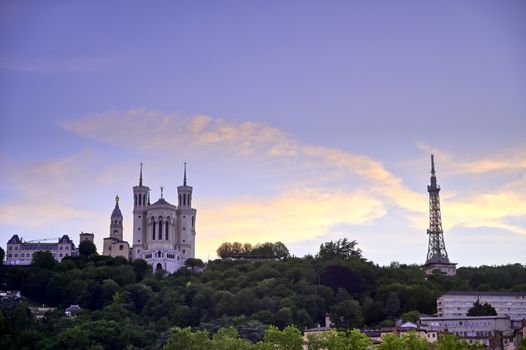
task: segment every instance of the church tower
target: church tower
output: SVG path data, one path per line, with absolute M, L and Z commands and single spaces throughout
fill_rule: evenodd
M 123 239 L 123 217 L 119 207 L 119 196 L 115 196 L 115 203 L 116 201 L 115 207 L 111 215 L 110 230 L 110 237 L 117 239 L 118 241 L 122 241 Z
M 146 229 L 146 212 L 147 208 L 150 204 L 149 191 L 150 191 L 149 187 L 143 185 L 142 162 L 140 168 L 139 185 L 133 187 L 133 198 L 134 202 L 133 217 L 133 242 L 132 259 L 135 259 L 141 252 L 145 241 Z
M 187 258 L 195 258 L 195 238 L 196 232 L 195 228 L 196 218 L 196 209 L 192 209 L 192 187 L 187 185 L 186 167 L 186 163 L 184 163 L 184 168 L 183 185 L 177 187 L 178 193 L 177 223 L 177 229 L 178 235 L 177 239 L 179 243 L 183 260 Z
M 444 239 L 441 220 L 440 199 L 439 195 L 440 187 L 437 183 L 434 160 L 434 156 L 431 154 L 431 174 L 430 183 L 427 187 L 429 195 L 429 229 L 426 231 L 429 237 L 428 250 L 426 262 L 423 267 L 426 274 L 432 274 L 434 270 L 438 270 L 447 275 L 452 276 L 456 274 L 456 263 L 450 263 L 446 249 Z

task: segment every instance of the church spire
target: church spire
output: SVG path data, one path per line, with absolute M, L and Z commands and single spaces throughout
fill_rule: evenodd
M 141 161 L 140 166 L 140 173 L 139 186 L 142 186 L 143 179 L 142 178 L 142 170 L 143 164 Z
M 184 166 L 184 173 L 183 186 L 187 186 L 187 180 L 186 171 L 186 167 L 187 163 L 185 161 Z

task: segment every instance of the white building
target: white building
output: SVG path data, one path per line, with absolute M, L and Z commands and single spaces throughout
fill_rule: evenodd
M 133 243 L 131 256 L 132 260 L 141 258 L 147 261 L 156 271 L 161 269 L 171 273 L 183 266 L 186 259 L 195 257 L 196 215 L 196 209 L 192 209 L 192 187 L 187 185 L 186 170 L 185 162 L 183 185 L 178 187 L 178 206 L 171 204 L 163 197 L 163 190 L 161 186 L 161 198 L 154 203 L 150 205 L 149 187 L 143 185 L 141 164 L 140 178 L 138 186 L 133 187 L 134 200 Z
M 31 264 L 34 253 L 38 251 L 49 251 L 55 259 L 60 262 L 64 257 L 77 255 L 77 251 L 73 242 L 68 235 L 64 235 L 55 243 L 45 243 L 38 241 L 31 241 L 25 242 L 16 234 L 7 242 L 6 263 L 8 265 L 27 265 Z
M 439 317 L 462 317 L 466 316 L 468 311 L 478 299 L 482 303 L 489 303 L 496 311 L 498 316 L 502 316 L 509 315 L 512 321 L 517 321 L 526 318 L 526 292 L 488 292 L 466 291 L 452 291 L 444 294 L 437 299 L 437 313 Z
M 429 331 L 454 334 L 468 341 L 468 343 L 479 343 L 488 346 L 492 345 L 496 342 L 501 342 L 504 348 L 512 347 L 514 342 L 515 333 L 509 316 L 453 316 L 449 317 L 420 317 L 420 327 Z

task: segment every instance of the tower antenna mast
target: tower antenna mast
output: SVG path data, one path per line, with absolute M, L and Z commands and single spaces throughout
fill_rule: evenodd
M 427 274 L 431 274 L 435 270 L 439 270 L 449 275 L 456 275 L 456 268 L 454 263 L 450 263 L 446 249 L 444 239 L 442 226 L 439 191 L 440 193 L 440 187 L 437 183 L 434 158 L 434 155 L 431 155 L 431 172 L 430 185 L 427 186 L 427 190 L 429 194 L 429 227 L 427 230 L 429 240 L 428 245 L 428 249 L 426 262 L 424 268 Z

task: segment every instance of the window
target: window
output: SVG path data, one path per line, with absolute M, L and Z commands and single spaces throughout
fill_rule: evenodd
M 166 221 L 165 234 L 165 239 L 168 240 L 169 227 L 169 223 L 170 222 Z
M 185 249 L 184 250 L 183 248 L 182 253 L 185 254 Z
M 153 226 L 152 231 L 153 229 L 152 234 L 152 240 L 155 240 L 156 230 L 156 225 L 152 217 L 152 228 Z
M 158 225 L 159 227 L 159 240 L 162 240 L 162 231 L 163 227 L 162 225 L 163 221 L 162 223 L 162 218 L 160 218 L 159 221 Z
M 139 202 L 138 200 L 139 206 L 142 205 L 142 197 L 143 196 L 139 195 Z
M 119 249 L 121 252 L 124 248 L 125 247 L 121 244 L 119 247 Z
M 69 250 L 69 246 L 67 246 L 66 245 L 65 250 Z
M 134 205 L 137 206 L 137 196 L 135 193 L 134 198 Z
M 195 227 L 195 216 L 192 216 L 192 227 Z
M 111 244 L 108 249 L 111 251 L 112 249 Z

